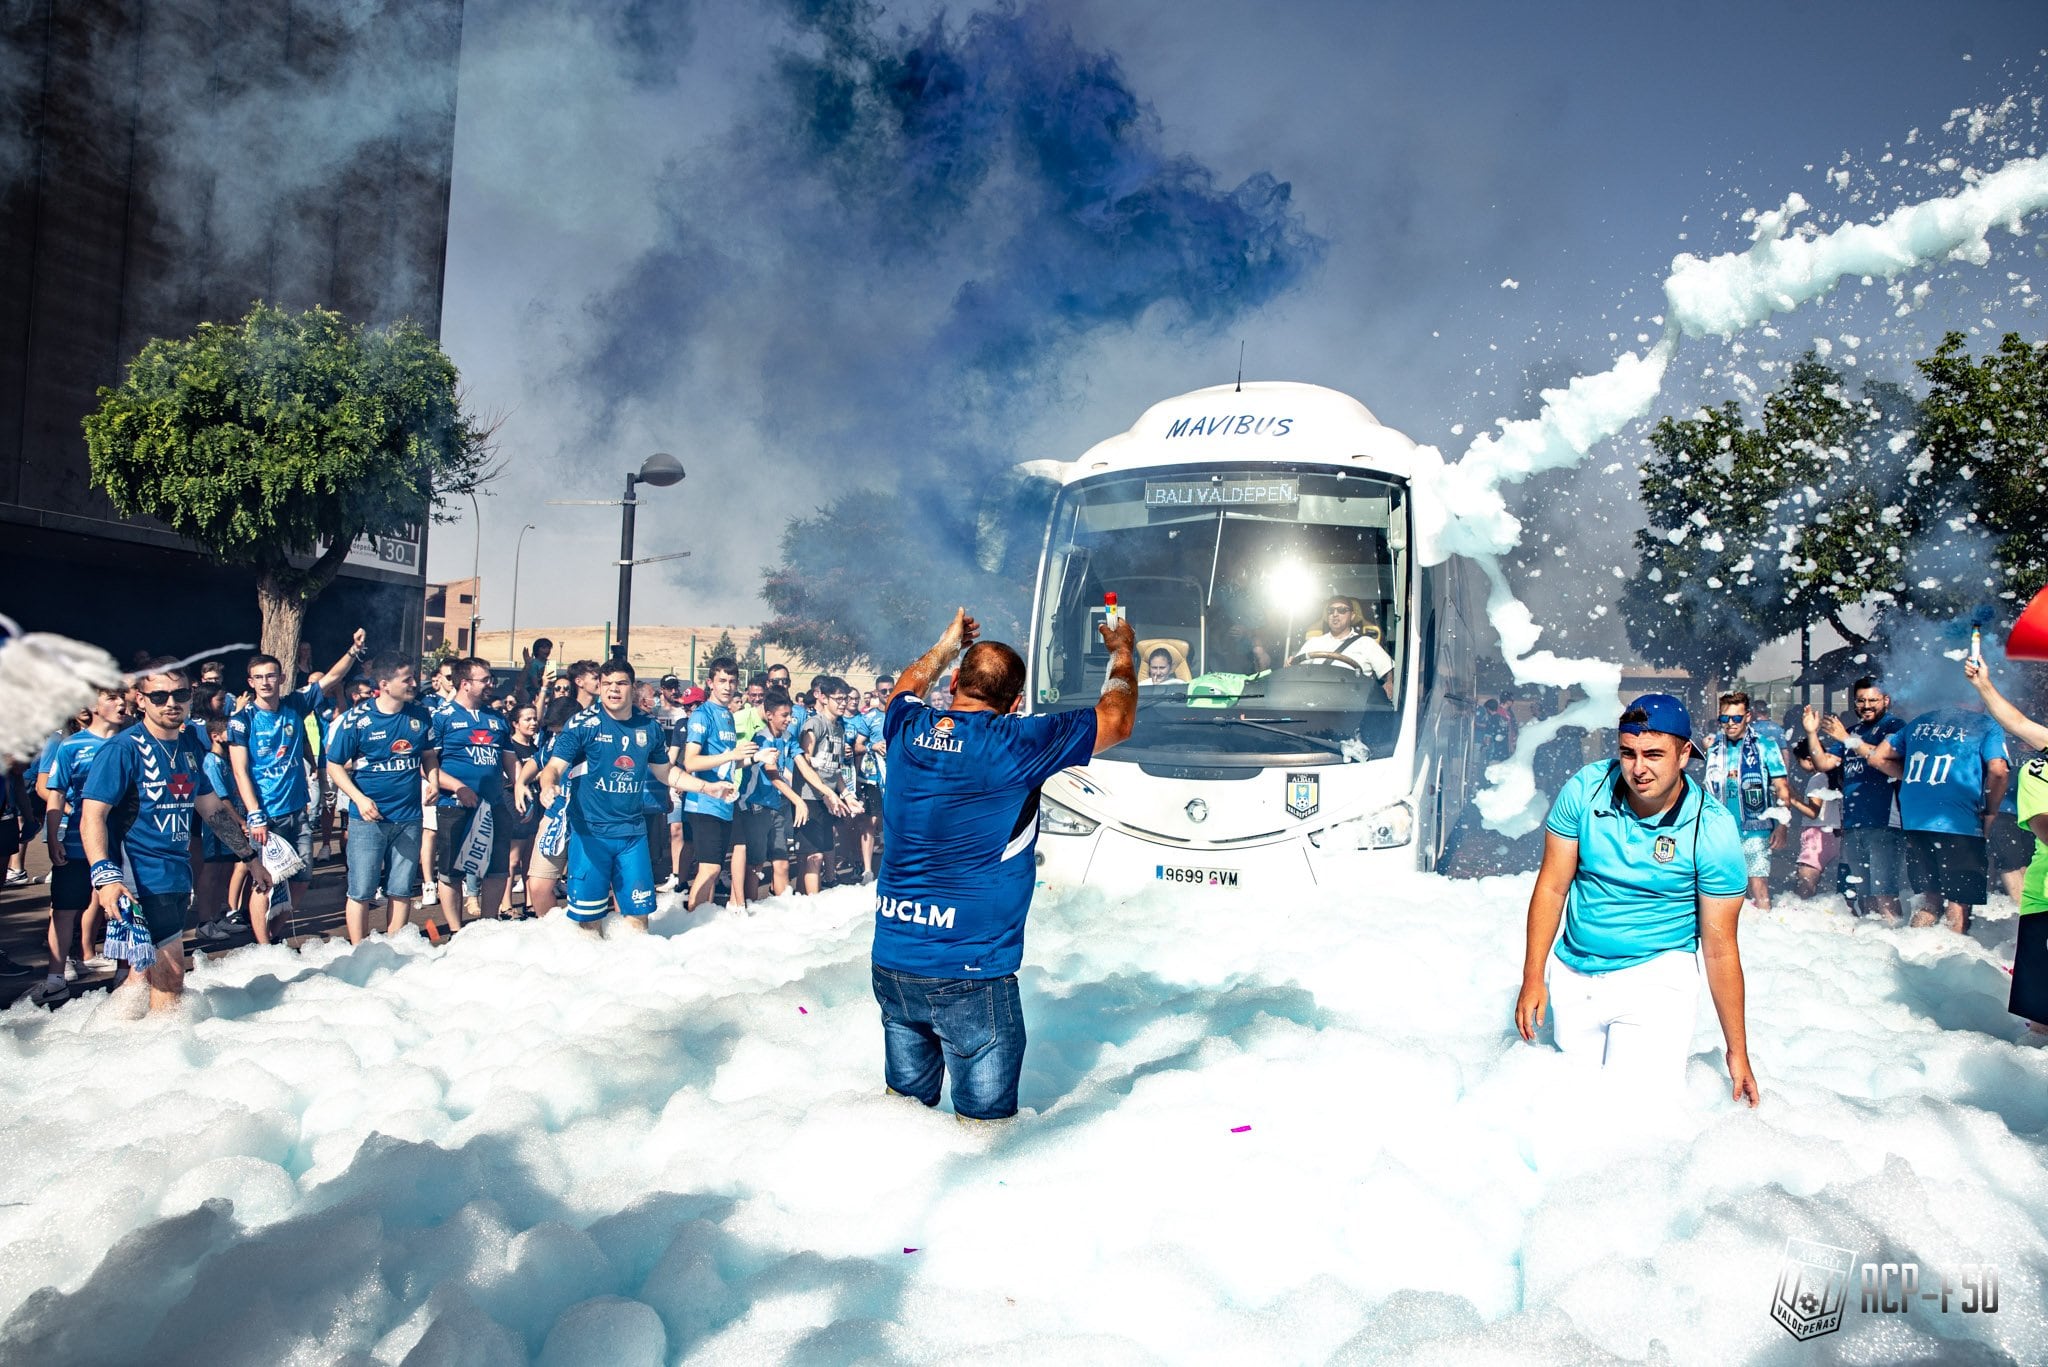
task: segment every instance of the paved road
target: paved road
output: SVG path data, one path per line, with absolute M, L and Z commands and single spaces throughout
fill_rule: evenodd
M 0 891 L 0 948 L 17 962 L 37 969 L 39 974 L 47 967 L 48 884 L 39 882 Z M 287 943 L 295 946 L 314 937 L 344 935 L 344 869 L 339 857 L 316 862 L 309 889 L 295 897 L 296 913 L 288 926 Z M 0 1007 L 4 1007 L 39 983 L 41 976 L 0 981 Z M 33 840 L 28 853 L 28 872 L 37 879 L 47 874 L 48 860 L 42 840 Z M 111 987 L 111 973 L 94 980 L 82 979 L 74 985 L 74 992 Z M 188 962 L 191 951 L 188 935 Z

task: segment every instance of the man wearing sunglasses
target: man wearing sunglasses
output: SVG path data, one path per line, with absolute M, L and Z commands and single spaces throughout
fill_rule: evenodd
M 182 940 L 193 900 L 190 863 L 191 821 L 195 811 L 226 847 L 248 866 L 253 891 L 266 893 L 271 882 L 255 848 L 226 804 L 210 790 L 204 777 L 205 751 L 185 725 L 192 689 L 183 668 L 168 662 L 143 668 L 135 694 L 143 719 L 106 742 L 98 751 L 86 782 L 80 814 L 81 842 L 96 900 L 110 918 L 121 915 L 124 900 L 132 904 L 132 915 L 156 948 L 156 961 L 146 972 L 151 1010 L 175 1006 L 183 988 Z
M 252 655 L 247 668 L 253 702 L 230 718 L 227 740 L 230 764 L 246 810 L 250 838 L 260 847 L 266 838 L 282 839 L 295 848 L 310 869 L 313 831 L 312 794 L 308 779 L 309 766 L 307 717 L 317 711 L 328 689 L 338 689 L 357 662 L 366 657 L 364 630 L 357 628 L 347 651 L 324 675 L 313 675 L 300 689 L 287 693 L 280 660 L 267 654 Z M 249 922 L 259 945 L 272 943 L 269 893 L 251 893 Z M 308 875 L 304 870 L 290 881 L 303 882 Z
M 1762 911 L 1770 908 L 1769 872 L 1772 852 L 1784 845 L 1788 837 L 1790 779 L 1780 741 L 1751 723 L 1749 694 L 1738 691 L 1720 695 L 1716 734 L 1705 749 L 1707 791 L 1738 819 L 1747 871 L 1749 899 Z

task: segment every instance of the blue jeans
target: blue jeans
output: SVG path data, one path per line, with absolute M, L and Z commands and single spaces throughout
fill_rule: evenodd
M 938 1103 L 943 1077 L 951 1075 L 954 1111 L 965 1118 L 994 1120 L 1014 1116 L 1026 1036 L 1016 975 L 990 980 L 917 977 L 875 965 L 871 968 L 874 991 L 881 1008 L 885 1043 L 885 1078 L 890 1089 L 932 1107 Z
M 369 903 L 381 887 L 389 897 L 412 900 L 419 892 L 422 822 L 418 817 L 404 821 L 383 820 L 371 822 L 356 818 L 349 821 L 346 840 L 347 898 L 360 903 Z

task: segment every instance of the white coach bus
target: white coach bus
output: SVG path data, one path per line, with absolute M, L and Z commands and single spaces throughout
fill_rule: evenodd
M 1379 867 L 1435 868 L 1478 775 L 1473 757 L 1477 575 L 1458 559 L 1425 568 L 1415 564 L 1411 442 L 1346 395 L 1303 383 L 1258 383 L 1201 390 L 1152 406 L 1133 427 L 1068 464 L 1034 463 L 1029 473 L 1058 483 L 1039 563 L 1028 660 L 1027 711 L 1095 706 L 1108 664 L 1096 630 L 1113 591 L 1138 632 L 1139 703 L 1133 737 L 1084 769 L 1067 769 L 1043 786 L 1039 816 L 1039 876 L 1052 885 L 1158 882 L 1260 891 L 1348 880 Z M 1348 606 L 1343 636 L 1320 637 L 1337 603 Z

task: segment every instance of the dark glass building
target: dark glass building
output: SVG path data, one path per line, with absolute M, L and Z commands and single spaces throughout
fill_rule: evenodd
M 462 16 L 462 0 L 22 0 L 0 8 L 0 608 L 27 629 L 56 631 L 105 646 L 119 658 L 258 638 L 253 571 L 213 562 L 150 520 L 123 519 L 89 486 L 81 421 L 147 340 L 242 316 L 257 298 L 294 311 L 319 304 L 369 324 L 407 317 L 439 335 Z M 311 606 L 306 629 L 317 660 L 330 660 L 354 624 L 369 626 L 375 645 L 419 649 L 424 586 L 424 536 L 358 545 L 337 581 Z

